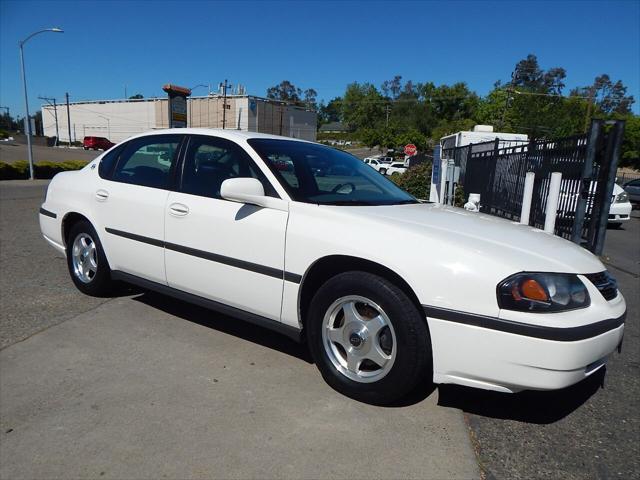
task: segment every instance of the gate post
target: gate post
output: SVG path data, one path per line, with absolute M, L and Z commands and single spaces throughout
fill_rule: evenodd
M 494 199 L 495 195 L 494 188 L 495 178 L 497 166 L 499 151 L 499 147 L 500 141 L 497 137 L 494 141 L 494 146 L 491 157 L 491 166 L 490 175 L 489 175 L 487 192 L 489 193 L 489 200 L 486 204 L 495 207 Z M 489 211 L 485 213 L 492 213 Z
M 604 195 L 601 208 L 597 219 L 598 225 L 595 241 L 592 250 L 594 254 L 601 255 L 603 251 L 608 220 L 609 209 L 610 209 L 614 185 L 624 132 L 625 120 L 618 120 L 613 122 L 607 144 L 606 154 L 599 177 L 599 182 L 606 181 L 605 186 L 601 189 Z
M 572 231 L 571 241 L 579 245 L 582 243 L 582 234 L 589 193 L 591 189 L 591 182 L 593 171 L 593 166 L 602 125 L 600 120 L 593 120 L 591 124 L 587 142 L 585 161 L 581 178 L 581 182 Z

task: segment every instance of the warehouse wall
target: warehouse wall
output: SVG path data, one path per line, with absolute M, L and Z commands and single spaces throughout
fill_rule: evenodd
M 74 103 L 70 104 L 71 130 L 72 141 L 82 141 L 85 136 L 99 136 L 108 138 L 115 143 L 120 142 L 134 135 L 154 129 L 168 128 L 168 99 L 163 98 L 135 101 L 115 101 Z M 229 96 L 227 101 L 225 128 L 288 136 L 314 141 L 316 137 L 317 114 L 298 108 L 271 102 L 257 97 L 237 96 Z M 187 107 L 188 126 L 192 127 L 223 128 L 223 97 L 215 97 L 195 97 L 188 100 Z M 55 136 L 55 124 L 52 106 L 42 106 L 44 132 L 45 136 Z M 61 142 L 68 141 L 66 105 L 58 106 L 59 137 Z
M 132 102 L 131 101 L 95 103 L 70 103 L 71 140 L 82 142 L 84 136 L 98 136 L 105 137 L 116 143 L 122 141 L 131 136 L 155 128 L 156 123 L 155 106 L 160 100 Z M 42 116 L 45 136 L 55 136 L 55 122 L 53 106 L 42 106 Z M 66 105 L 57 105 L 60 141 L 65 142 L 69 141 Z

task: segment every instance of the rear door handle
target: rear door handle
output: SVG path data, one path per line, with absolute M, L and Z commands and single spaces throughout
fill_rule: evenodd
M 179 203 L 172 203 L 169 207 L 169 212 L 171 215 L 180 217 L 181 216 L 185 216 L 189 213 L 189 209 L 186 205 Z
M 101 189 L 96 191 L 95 196 L 98 201 L 105 201 L 108 199 L 109 195 L 109 193 L 105 190 Z

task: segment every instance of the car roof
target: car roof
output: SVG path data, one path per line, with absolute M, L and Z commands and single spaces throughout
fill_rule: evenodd
M 254 132 L 227 129 L 199 128 L 175 128 L 171 129 L 163 129 L 151 130 L 138 135 L 133 136 L 130 138 L 138 138 L 146 136 L 155 135 L 183 134 L 202 135 L 212 136 L 234 140 L 265 139 L 295 141 L 309 143 L 314 143 L 306 140 L 283 136 Z

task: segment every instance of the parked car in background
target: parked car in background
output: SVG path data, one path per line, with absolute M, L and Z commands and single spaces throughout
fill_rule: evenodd
M 640 206 L 640 178 L 625 183 L 623 186 L 624 190 L 628 193 L 629 201 L 637 207 Z
M 386 170 L 385 174 L 388 175 L 393 175 L 402 174 L 406 172 L 407 168 L 404 163 L 405 162 L 395 162 L 390 164 Z
M 385 175 L 392 161 L 391 157 L 368 157 L 363 160 L 365 164 L 367 164 L 383 175 Z
M 69 274 L 77 289 L 88 295 L 105 296 L 117 279 L 209 308 L 281 332 L 299 341 L 305 337 L 314 361 L 324 379 L 337 391 L 369 403 L 395 403 L 428 377 L 435 383 L 452 383 L 504 392 L 559 389 L 579 382 L 603 367 L 622 340 L 627 303 L 599 258 L 572 242 L 501 218 L 440 205 L 422 203 L 349 153 L 314 143 L 252 132 L 186 128 L 149 132 L 132 138 L 104 153 L 81 170 L 56 174 L 50 183 L 40 210 L 40 229 L 47 242 L 66 257 Z M 402 238 L 402 248 L 380 248 Z M 325 176 L 313 175 L 319 165 L 327 165 Z M 294 165 L 291 170 L 281 168 L 282 162 Z
M 623 188 L 616 184 L 614 184 L 613 192 L 611 202 L 608 218 L 608 224 L 614 227 L 619 227 L 622 223 L 630 220 L 631 216 L 632 206 L 630 202 L 629 195 Z
M 86 150 L 107 150 L 116 145 L 107 139 L 108 138 L 103 137 L 89 136 L 85 136 L 83 140 L 83 148 Z

